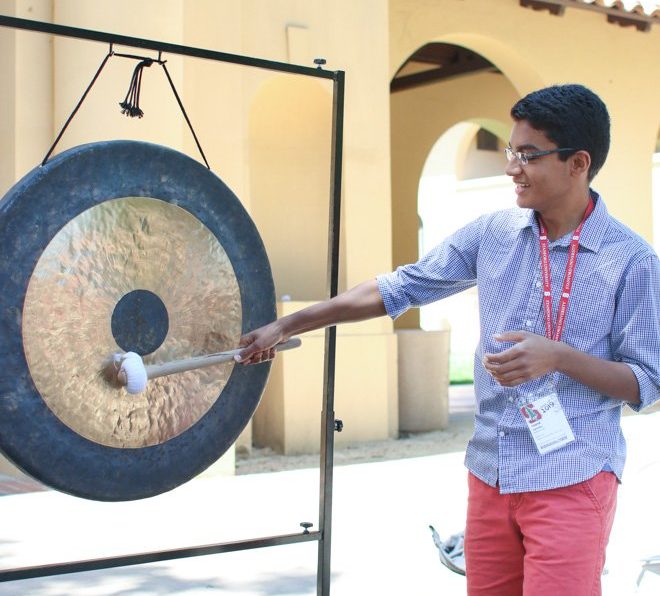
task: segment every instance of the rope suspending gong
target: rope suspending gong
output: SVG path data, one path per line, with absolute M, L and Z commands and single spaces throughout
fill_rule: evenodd
M 68 126 L 78 111 L 109 59 L 114 56 L 132 59 L 139 61 L 133 72 L 125 99 L 119 103 L 122 113 L 129 117 L 143 118 L 144 113 L 139 106 L 143 68 L 151 66 L 154 62 L 161 65 L 184 118 L 192 134 L 198 149 L 207 168 L 211 169 L 203 150 L 166 66 L 166 61 L 162 60 L 160 51 L 157 59 L 134 55 L 117 53 L 112 50 L 114 45 L 110 44 L 109 52 L 103 60 L 95 75 L 60 131 L 51 147 L 42 161 L 41 166 L 45 165 Z
M 119 104 L 122 109 L 122 113 L 130 117 L 135 117 L 142 118 L 144 114 L 139 105 L 142 75 L 143 68 L 152 66 L 153 60 L 151 59 L 145 59 L 138 63 L 134 70 L 125 99 Z

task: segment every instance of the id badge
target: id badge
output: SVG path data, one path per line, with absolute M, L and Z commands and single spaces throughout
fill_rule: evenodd
M 542 455 L 558 449 L 570 443 L 576 439 L 566 417 L 553 384 L 549 384 L 540 390 L 522 398 L 519 404 L 519 409 L 526 422 L 538 451 Z

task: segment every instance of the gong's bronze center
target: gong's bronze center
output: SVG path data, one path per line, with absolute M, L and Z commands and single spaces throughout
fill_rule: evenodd
M 69 221 L 53 238 L 39 259 L 28 284 L 23 311 L 23 345 L 31 376 L 46 405 L 64 424 L 85 438 L 103 445 L 122 448 L 137 448 L 160 444 L 186 431 L 204 416 L 219 397 L 233 369 L 233 362 L 153 380 L 143 394 L 130 397 L 124 390 L 108 386 L 99 373 L 104 356 L 125 349 L 116 329 L 131 328 L 138 340 L 142 334 L 151 352 L 142 355 L 146 365 L 236 348 L 242 329 L 242 304 L 236 276 L 224 248 L 206 226 L 186 210 L 156 198 L 126 197 L 102 202 Z M 136 318 L 124 320 L 130 310 Z

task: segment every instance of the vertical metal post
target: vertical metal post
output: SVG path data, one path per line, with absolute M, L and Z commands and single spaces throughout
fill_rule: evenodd
M 220 544 L 93 560 L 0 571 L 0 581 L 41 577 L 59 574 L 102 569 L 180 558 L 315 540 L 319 541 L 317 576 L 317 591 L 319 595 L 328 596 L 330 588 L 331 521 L 335 421 L 334 406 L 334 386 L 336 343 L 336 327 L 330 327 L 325 334 L 325 352 L 320 467 L 319 533 L 278 536 Z M 73 38 L 158 51 L 160 61 L 162 52 L 236 64 L 244 66 L 333 80 L 332 147 L 329 232 L 328 243 L 328 296 L 335 297 L 338 289 L 343 134 L 345 73 L 341 71 L 334 72 L 267 60 L 150 40 L 0 15 L 0 26 Z
M 321 533 L 318 549 L 317 584 L 317 595 L 328 596 L 330 592 L 331 550 L 331 519 L 335 420 L 334 405 L 334 389 L 336 342 L 336 326 L 325 329 L 325 348 L 323 402 L 321 437 L 320 493 L 319 529 Z M 328 294 L 330 298 L 336 296 L 338 289 L 341 196 L 344 103 L 344 87 L 345 75 L 343 71 L 337 71 L 334 78 L 333 91 L 332 135 L 330 201 L 328 249 Z

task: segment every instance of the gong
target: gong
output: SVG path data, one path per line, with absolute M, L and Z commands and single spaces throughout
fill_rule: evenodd
M 217 176 L 191 158 L 168 148 L 143 142 L 111 141 L 75 147 L 28 173 L 0 202 L 0 449 L 16 466 L 48 486 L 80 497 L 110 501 L 138 499 L 162 493 L 184 483 L 211 465 L 232 445 L 255 411 L 270 371 L 268 363 L 247 367 L 227 363 L 152 380 L 144 393 L 133 395 L 108 383 L 101 373 L 106 358 L 116 352 L 137 352 L 147 365 L 236 348 L 242 334 L 275 319 L 274 287 L 268 259 L 256 227 L 236 196 Z

